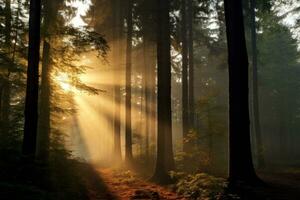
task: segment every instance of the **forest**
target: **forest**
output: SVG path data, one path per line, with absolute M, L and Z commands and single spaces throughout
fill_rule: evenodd
M 219 200 L 300 200 L 300 0 L 0 0 L 0 200 L 125 200 L 142 199 Z

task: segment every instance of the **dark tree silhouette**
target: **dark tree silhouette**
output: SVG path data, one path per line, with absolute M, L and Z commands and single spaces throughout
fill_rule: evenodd
M 50 73 L 49 75 L 50 69 L 50 47 L 51 47 L 48 41 L 44 39 L 43 43 L 43 47 L 42 68 L 41 93 L 40 94 L 40 104 L 39 108 L 40 112 L 40 116 L 38 122 L 38 127 L 37 148 L 37 157 L 40 159 L 47 160 L 48 158 L 48 154 L 50 139 L 50 85 Z
M 41 8 L 41 0 L 30 0 L 29 27 L 29 39 L 28 58 L 27 81 L 26 95 L 25 104 L 25 117 L 24 134 L 22 150 L 23 155 L 33 157 L 36 151 L 37 124 L 38 118 L 38 95 L 39 73 L 40 37 L 40 30 Z
M 157 105 L 158 130 L 157 137 L 157 153 L 156 164 L 154 174 L 151 180 L 157 182 L 162 183 L 166 183 L 170 182 L 170 178 L 167 171 L 174 169 L 174 161 L 172 147 L 172 130 L 171 123 L 172 125 L 171 112 L 171 72 L 170 49 L 170 18 L 169 14 L 170 6 L 170 2 L 167 0 L 158 0 L 157 2 L 158 10 L 157 8 L 158 14 L 157 41 L 157 62 L 158 66 L 157 77 L 158 82 Z
M 150 89 L 148 84 L 150 80 L 149 74 L 150 70 L 149 61 L 149 52 L 148 48 L 149 48 L 148 42 L 149 44 L 149 39 L 146 32 L 148 30 L 143 26 L 143 72 L 143 80 L 144 96 L 144 100 L 145 112 L 144 110 L 145 116 L 145 150 L 146 162 L 150 161 L 149 160 L 149 127 L 151 118 L 150 117 L 150 97 L 149 99 L 150 95 L 149 90 Z M 142 24 L 146 24 L 146 22 L 145 22 Z M 145 18 L 145 16 L 142 17 Z
M 248 75 L 248 58 L 246 46 L 242 5 L 242 0 L 225 0 L 225 15 L 227 31 L 228 54 L 229 74 L 229 129 L 229 148 L 230 154 L 229 179 L 231 183 L 241 182 L 252 183 L 258 181 L 253 165 L 251 153 L 250 134 L 249 106 Z
M 181 9 L 181 25 L 182 49 L 182 120 L 183 140 L 183 150 L 186 152 L 188 148 L 189 144 L 184 141 L 187 136 L 189 130 L 188 111 L 188 60 L 188 48 L 187 27 L 187 23 L 186 10 L 187 12 L 186 0 L 182 0 L 181 3 L 182 8 Z
M 126 106 L 125 127 L 126 125 L 125 132 L 125 162 L 127 163 L 131 163 L 132 159 L 132 136 L 131 115 L 131 81 L 132 61 L 132 33 L 133 29 L 132 14 L 133 4 L 132 0 L 128 0 L 127 16 L 126 20 L 127 24 L 127 37 L 126 58 Z
M 50 115 L 51 115 L 50 108 L 51 100 L 50 102 L 51 90 L 51 77 L 50 79 L 51 73 L 51 35 L 53 35 L 56 28 L 57 19 L 58 11 L 60 3 L 56 0 L 51 1 L 47 1 L 43 2 L 43 8 L 44 12 L 43 16 L 43 45 L 42 66 L 41 83 L 40 94 L 39 98 L 40 98 L 38 127 L 37 148 L 37 157 L 40 159 L 48 160 L 50 141 L 50 120 L 51 122 Z
M 147 0 L 142 2 L 139 6 L 139 13 L 140 17 L 141 29 L 141 33 L 143 38 L 143 42 L 142 46 L 143 50 L 143 80 L 144 98 L 144 102 L 145 110 L 144 108 L 145 122 L 145 150 L 146 162 L 150 161 L 149 160 L 150 148 L 150 136 L 155 134 L 151 131 L 153 119 L 151 119 L 152 107 L 154 103 L 151 99 L 152 89 L 152 85 L 155 85 L 155 80 L 152 79 L 152 72 L 154 68 L 152 55 L 153 45 L 153 35 L 155 35 L 153 19 L 153 7 L 155 3 L 152 1 Z
M 114 4 L 115 12 L 113 13 L 113 17 L 114 23 L 113 30 L 114 44 L 112 49 L 113 53 L 113 63 L 115 71 L 114 78 L 114 107 L 115 105 L 114 112 L 114 151 L 115 161 L 118 162 L 121 160 L 121 138 L 120 109 L 121 99 L 120 92 L 120 88 L 119 73 L 118 69 L 119 69 L 121 64 L 119 60 L 120 60 L 119 56 L 120 56 L 122 52 L 121 50 L 122 24 L 123 26 L 121 11 L 121 4 L 120 0 L 114 0 Z

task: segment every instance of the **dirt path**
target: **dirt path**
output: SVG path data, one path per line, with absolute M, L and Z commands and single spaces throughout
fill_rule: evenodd
M 154 199 L 177 200 L 183 200 L 184 198 L 177 195 L 176 193 L 172 192 L 166 188 L 132 177 L 129 173 L 123 172 L 116 172 L 109 169 L 97 169 L 101 178 L 106 185 L 108 189 L 116 198 L 121 200 L 138 199 L 151 199 L 156 200 Z

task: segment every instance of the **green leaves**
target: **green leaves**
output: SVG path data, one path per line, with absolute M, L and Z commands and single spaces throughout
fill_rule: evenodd
M 209 200 L 219 199 L 224 191 L 227 185 L 227 182 L 222 178 L 217 178 L 213 176 L 211 176 L 205 173 L 189 174 L 188 174 L 181 172 L 176 172 L 172 171 L 171 173 L 171 177 L 178 180 L 175 187 L 177 192 L 182 195 L 189 199 L 211 199 Z

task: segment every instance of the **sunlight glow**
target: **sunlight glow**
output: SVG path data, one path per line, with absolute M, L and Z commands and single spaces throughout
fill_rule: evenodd
M 80 28 L 86 25 L 85 21 L 82 18 L 87 12 L 91 5 L 91 1 L 90 0 L 78 1 L 80 0 L 75 0 L 70 3 L 72 6 L 73 7 L 77 9 L 75 17 L 70 21 L 70 23 L 73 27 Z
M 65 92 L 69 92 L 74 91 L 75 88 L 72 86 L 70 82 L 71 82 L 69 75 L 67 73 L 63 73 L 61 72 L 57 74 L 54 78 L 54 79 Z

